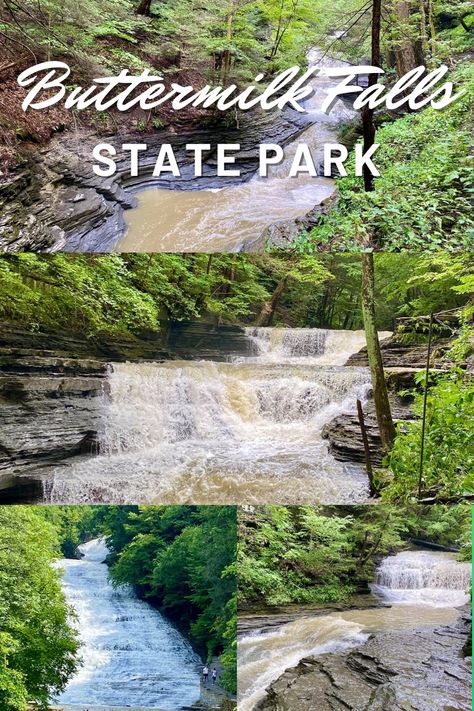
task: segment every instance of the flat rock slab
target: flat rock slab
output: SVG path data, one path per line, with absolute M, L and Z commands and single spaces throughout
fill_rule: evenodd
M 340 654 L 324 654 L 303 659 L 297 666 L 287 670 L 280 678 L 268 687 L 266 696 L 257 707 L 258 711 L 471 711 L 471 661 L 461 655 L 467 638 L 471 620 L 467 613 L 452 625 L 436 628 L 375 634 L 363 645 Z

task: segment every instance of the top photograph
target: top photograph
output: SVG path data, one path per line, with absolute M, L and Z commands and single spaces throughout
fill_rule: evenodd
M 289 249 L 305 254 L 324 251 L 472 250 L 474 232 L 472 150 L 474 12 L 471 3 L 460 0 L 167 0 L 85 0 L 3 0 L 0 9 L 0 252 L 260 252 Z

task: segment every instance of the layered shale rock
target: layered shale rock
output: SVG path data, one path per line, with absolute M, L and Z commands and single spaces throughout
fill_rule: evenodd
M 289 669 L 267 689 L 266 697 L 257 706 L 258 711 L 405 711 L 469 711 L 471 707 L 471 674 L 470 661 L 461 655 L 472 622 L 467 609 L 457 623 L 432 630 L 428 629 L 380 633 L 374 635 L 363 645 L 339 654 L 330 653 L 303 659 L 296 667 Z
M 426 368 L 427 344 L 405 343 L 397 331 L 392 337 L 385 339 L 381 342 L 381 349 L 385 375 L 391 404 L 392 414 L 395 421 L 401 422 L 413 420 L 415 416 L 411 407 L 411 399 L 407 397 L 399 397 L 398 392 L 416 388 L 415 377 Z M 331 453 L 338 461 L 365 463 L 365 456 L 359 420 L 356 412 L 340 415 L 323 427 L 322 436 L 328 440 Z M 373 400 L 369 400 L 363 408 L 372 464 L 381 465 L 384 454 L 378 428 Z M 432 349 L 431 372 L 442 372 L 450 365 L 443 359 L 453 342 L 448 338 L 435 338 Z M 348 359 L 346 366 L 368 367 L 367 349 L 363 348 Z
M 260 143 L 277 143 L 284 145 L 298 136 L 308 123 L 308 116 L 292 110 L 280 112 L 262 112 L 242 116 L 239 129 L 213 128 L 178 134 L 163 129 L 152 134 L 106 136 L 100 138 L 95 134 L 83 131 L 71 132 L 55 138 L 43 149 L 29 155 L 8 180 L 0 185 L 0 248 L 4 251 L 112 251 L 125 230 L 123 211 L 136 205 L 135 193 L 138 189 L 153 187 L 187 190 L 220 188 L 249 180 L 258 168 Z M 117 173 L 109 179 L 94 175 L 92 150 L 100 142 L 108 142 L 116 148 Z M 218 143 L 240 143 L 241 148 L 235 164 L 241 171 L 240 178 L 216 177 Z M 172 145 L 182 175 L 180 179 L 166 173 L 157 179 L 152 174 L 160 147 L 165 143 Z M 204 143 L 213 146 L 203 160 L 203 176 L 196 179 L 189 154 L 184 150 L 187 143 Z M 130 154 L 122 151 L 122 144 L 147 143 L 147 155 L 142 158 L 139 177 L 130 178 Z
M 60 331 L 36 332 L 17 325 L 0 323 L 0 488 L 2 499 L 36 498 L 42 469 L 78 455 L 90 455 L 98 452 L 98 441 L 109 392 L 107 374 L 110 367 L 119 362 L 161 361 L 173 358 L 188 358 L 224 360 L 230 355 L 248 355 L 250 345 L 243 329 L 232 326 L 217 326 L 204 321 L 173 324 L 163 322 L 160 334 L 142 334 L 141 338 L 116 339 L 106 338 L 86 338 L 83 334 Z
M 35 333 L 19 326 L 0 324 L 0 408 L 2 424 L 0 432 L 0 489 L 10 489 L 13 496 L 16 486 L 25 485 L 32 494 L 35 490 L 34 479 L 20 480 L 17 476 L 29 471 L 40 476 L 42 467 L 75 455 L 94 452 L 96 448 L 97 434 L 101 429 L 103 401 L 107 394 L 107 362 L 139 358 L 162 359 L 168 356 L 160 340 L 142 342 L 138 340 L 92 341 L 79 334 L 67 334 L 60 332 Z

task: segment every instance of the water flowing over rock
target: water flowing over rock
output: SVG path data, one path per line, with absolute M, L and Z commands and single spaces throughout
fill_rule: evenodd
M 0 489 L 4 502 L 6 497 L 37 497 L 40 474 L 43 468 L 72 456 L 96 451 L 97 433 L 101 428 L 103 408 L 108 389 L 107 380 L 108 361 L 142 357 L 157 358 L 169 357 L 160 339 L 147 341 L 102 339 L 98 342 L 86 339 L 83 335 L 56 331 L 33 332 L 19 326 L 2 323 L 0 327 L 0 405 L 2 426 L 0 432 Z M 21 475 L 30 472 L 29 478 Z
M 469 588 L 471 584 L 471 564 L 457 562 L 453 554 L 424 551 L 406 551 L 384 559 L 377 570 L 375 581 L 372 587 L 373 592 L 381 596 L 388 601 L 396 603 L 417 603 L 436 606 L 460 606 L 469 602 Z
M 61 560 L 59 564 L 63 571 L 62 585 L 67 599 L 76 612 L 77 619 L 74 623 L 79 631 L 82 645 L 80 651 L 84 664 L 71 680 L 59 700 L 67 704 L 92 707 L 103 705 L 160 709 L 162 711 L 179 711 L 197 702 L 200 696 L 199 658 L 177 630 L 157 611 L 137 597 L 130 587 L 114 588 L 108 579 L 108 568 L 104 561 L 109 551 L 102 540 L 94 540 L 80 546 L 81 560 Z
M 165 130 L 148 135 L 120 135 L 103 137 L 79 130 L 56 138 L 25 161 L 7 183 L 0 185 L 0 247 L 5 251 L 112 251 L 125 231 L 124 213 L 137 205 L 136 191 L 143 187 L 156 186 L 166 192 L 219 190 L 228 185 L 248 180 L 258 168 L 258 144 L 277 142 L 283 145 L 296 137 L 307 124 L 309 117 L 292 110 L 281 112 L 262 112 L 257 116 L 242 116 L 240 130 L 221 128 L 196 130 L 178 134 Z M 240 178 L 215 178 L 216 166 L 215 152 L 217 143 L 241 143 L 241 152 L 237 164 L 242 173 Z M 116 148 L 117 173 L 109 179 L 94 175 L 92 151 L 99 142 L 109 142 Z M 158 152 L 164 142 L 172 145 L 178 164 L 184 166 L 182 178 L 178 179 L 167 174 L 155 179 L 152 174 Z M 187 143 L 210 143 L 214 148 L 205 158 L 202 178 L 194 178 L 190 173 L 189 156 L 184 150 Z M 138 178 L 130 178 L 130 156 L 122 150 L 122 144 L 145 142 L 149 147 Z
M 378 569 L 373 590 L 383 601 L 392 603 L 391 607 L 357 609 L 314 617 L 300 616 L 285 624 L 246 631 L 239 643 L 240 710 L 246 711 L 401 711 L 408 708 L 420 711 L 469 711 L 471 705 L 470 662 L 461 655 L 468 636 L 471 622 L 468 608 L 463 606 L 469 598 L 467 591 L 472 583 L 470 564 L 457 562 L 453 554 L 423 551 L 404 552 L 384 559 Z
M 321 436 L 322 426 L 339 413 L 354 409 L 356 398 L 365 399 L 370 388 L 370 376 L 366 368 L 348 368 L 331 364 L 342 362 L 361 345 L 363 334 L 312 329 L 248 329 L 247 334 L 253 355 L 232 357 L 230 362 L 196 361 L 174 361 L 162 363 L 114 364 L 107 380 L 110 397 L 103 416 L 103 426 L 99 441 L 100 456 L 53 469 L 46 485 L 46 497 L 52 501 L 162 502 L 193 501 L 200 503 L 232 503 L 241 500 L 243 491 L 248 502 L 342 502 L 365 501 L 368 495 L 366 476 L 358 467 L 336 463 Z
M 298 147 L 302 142 L 309 147 L 317 170 L 323 160 L 324 144 L 338 144 L 338 131 L 342 123 L 354 120 L 355 112 L 340 99 L 327 115 L 321 109 L 329 89 L 339 83 L 337 79 L 328 77 L 326 70 L 348 64 L 329 57 L 320 50 L 314 49 L 308 53 L 308 65 L 320 67 L 320 72 L 309 81 L 315 92 L 305 103 L 306 114 L 301 115 L 306 125 L 291 141 L 282 141 L 279 135 L 274 142 L 285 146 L 284 157 L 280 163 L 269 167 L 267 178 L 255 175 L 245 182 L 231 181 L 230 186 L 218 180 L 210 189 L 198 178 L 200 190 L 194 191 L 147 190 L 138 195 L 138 207 L 125 215 L 129 230 L 119 244 L 122 250 L 162 251 L 181 250 L 240 251 L 261 251 L 265 246 L 266 228 L 274 222 L 292 221 L 328 201 L 335 189 L 335 184 L 331 177 L 324 177 L 320 168 L 317 176 L 302 173 L 296 177 L 290 177 L 290 171 Z M 257 145 L 250 151 L 257 158 Z

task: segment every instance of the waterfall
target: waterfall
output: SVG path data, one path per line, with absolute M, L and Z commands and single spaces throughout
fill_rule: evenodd
M 335 330 L 312 328 L 284 328 L 262 327 L 246 327 L 246 333 L 253 345 L 254 356 L 260 361 L 280 363 L 285 362 L 301 362 L 332 366 L 344 365 L 351 355 L 361 350 L 366 344 L 365 331 Z M 378 334 L 381 340 L 393 335 L 389 332 L 382 332 Z
M 159 709 L 163 711 L 176 711 L 196 702 L 200 695 L 199 659 L 181 635 L 160 613 L 138 598 L 130 587 L 113 588 L 108 578 L 108 569 L 104 562 L 108 551 L 103 540 L 94 540 L 80 546 L 81 560 L 62 559 L 57 565 L 63 570 L 62 585 L 67 600 L 78 618 L 73 621 L 79 632 L 83 664 L 59 699 L 60 703 L 93 707 L 98 705 L 127 706 Z
M 260 699 L 264 698 L 266 688 L 289 668 L 297 665 L 302 658 L 330 652 L 337 652 L 363 643 L 369 636 L 362 632 L 362 625 L 334 616 L 328 615 L 323 617 L 305 618 L 290 623 L 264 634 L 256 632 L 245 636 L 238 642 L 239 694 L 239 711 L 252 711 Z
M 373 592 L 394 603 L 416 603 L 438 607 L 453 607 L 460 606 L 469 602 L 469 589 L 471 585 L 471 565 L 467 562 L 458 562 L 453 554 L 447 553 L 420 551 L 407 551 L 384 559 L 377 570 L 375 582 L 372 586 Z
M 109 394 L 104 400 L 103 430 L 100 434 L 100 456 L 55 468 L 52 480 L 46 487 L 46 498 L 57 503 L 65 501 L 78 503 L 101 500 L 111 503 L 176 503 L 177 491 L 181 502 L 212 503 L 233 503 L 245 500 L 249 503 L 347 503 L 368 500 L 367 478 L 360 467 L 343 464 L 334 460 L 321 433 L 324 425 L 340 413 L 354 411 L 356 398 L 365 399 L 371 387 L 369 369 L 342 366 L 350 354 L 359 350 L 365 340 L 361 332 L 270 328 L 246 330 L 253 355 L 224 362 L 200 361 L 169 361 L 162 363 L 112 364 L 108 378 Z

